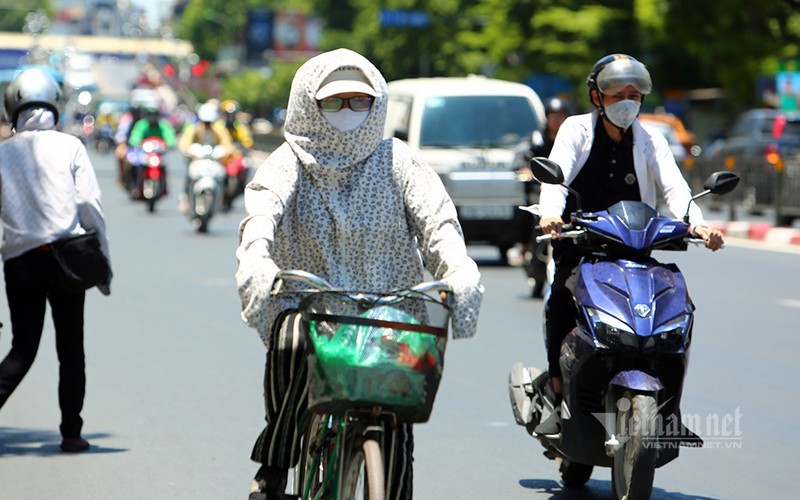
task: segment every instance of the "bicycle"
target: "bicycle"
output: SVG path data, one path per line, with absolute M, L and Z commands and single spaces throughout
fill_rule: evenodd
M 428 421 L 441 376 L 449 321 L 451 314 L 449 287 L 442 281 L 420 283 L 412 288 L 385 293 L 356 292 L 337 289 L 325 280 L 308 272 L 293 270 L 279 272 L 272 294 L 293 293 L 305 294 L 298 308 L 309 339 L 309 355 L 308 424 L 302 441 L 300 459 L 291 476 L 290 492 L 303 500 L 383 500 L 392 489 L 391 481 L 395 454 L 393 431 L 400 424 Z M 311 289 L 283 292 L 287 279 L 311 285 Z M 429 292 L 440 292 L 440 298 L 432 297 Z

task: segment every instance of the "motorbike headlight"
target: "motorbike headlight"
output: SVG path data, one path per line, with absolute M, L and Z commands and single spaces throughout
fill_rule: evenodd
M 686 314 L 675 318 L 655 329 L 653 336 L 656 340 L 656 345 L 659 350 L 670 351 L 676 351 L 688 347 L 690 338 L 689 333 L 691 329 L 692 321 L 692 314 Z
M 638 338 L 631 327 L 622 321 L 604 312 L 591 307 L 586 307 L 585 310 L 590 322 L 596 338 L 603 346 L 608 347 L 623 346 L 638 349 L 639 345 Z

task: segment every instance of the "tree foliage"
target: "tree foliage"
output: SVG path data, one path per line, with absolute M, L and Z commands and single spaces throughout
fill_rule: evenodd
M 52 20 L 55 12 L 51 0 L 27 0 L 24 2 L 15 2 L 9 1 L 5 2 L 0 9 L 0 31 L 17 32 L 22 32 L 26 22 L 26 17 L 31 13 L 41 9 L 46 16 Z
M 247 110 L 257 116 L 269 116 L 273 109 L 285 107 L 289 97 L 289 92 L 294 75 L 301 63 L 297 62 L 294 63 L 275 63 L 270 68 L 252 69 L 245 69 L 235 74 L 226 77 L 222 79 L 221 99 L 235 99 Z
M 379 67 L 388 80 L 409 77 L 479 73 L 521 82 L 533 73 L 566 77 L 572 84 L 576 98 L 584 98 L 585 79 L 594 61 L 611 52 L 629 53 L 645 62 L 651 71 L 657 90 L 721 87 L 735 105 L 758 105 L 755 90 L 758 75 L 773 72 L 778 60 L 800 58 L 800 0 L 717 0 L 707 2 L 695 0 L 456 0 L 304 0 L 289 1 L 245 0 L 236 3 L 224 0 L 191 0 L 183 16 L 181 34 L 192 42 L 200 55 L 211 59 L 220 46 L 240 40 L 245 32 L 247 8 L 294 9 L 318 16 L 324 26 L 320 50 L 347 47 L 364 54 Z M 430 22 L 426 27 L 381 27 L 381 9 L 424 11 Z M 258 93 L 247 84 L 233 84 L 233 75 L 226 82 L 230 89 L 237 85 L 248 95 Z M 240 77 L 255 86 L 255 77 L 248 71 Z M 288 95 L 288 77 L 285 91 L 272 90 L 269 95 Z M 283 74 L 282 68 L 274 68 L 273 75 Z

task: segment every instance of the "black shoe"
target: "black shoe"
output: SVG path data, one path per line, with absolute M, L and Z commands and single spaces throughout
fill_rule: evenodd
M 63 452 L 72 453 L 77 453 L 85 451 L 90 448 L 90 444 L 84 439 L 80 437 L 75 437 L 71 438 L 64 438 L 61 443 L 60 447 Z
M 558 439 L 561 435 L 561 425 L 560 408 L 557 408 L 545 421 L 541 422 L 535 427 L 534 432 L 537 436 L 541 436 L 550 439 Z
M 251 484 L 249 500 L 284 500 L 287 481 L 288 470 L 262 465 L 257 472 Z

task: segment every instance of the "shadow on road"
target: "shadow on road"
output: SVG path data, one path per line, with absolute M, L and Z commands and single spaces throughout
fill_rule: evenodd
M 539 493 L 550 494 L 550 500 L 604 500 L 612 498 L 611 481 L 591 480 L 582 488 L 566 488 L 558 481 L 542 479 L 523 479 L 518 482 L 523 488 L 534 490 Z M 651 500 L 719 500 L 714 498 L 667 491 L 663 489 L 654 487 L 652 491 Z
M 0 457 L 23 456 L 44 456 L 59 455 L 63 453 L 60 448 L 61 438 L 60 433 L 50 430 L 23 429 L 0 427 Z M 111 436 L 103 432 L 83 435 L 91 444 L 91 448 L 82 454 L 100 454 L 125 452 L 127 449 L 107 448 L 98 444 L 98 440 Z

